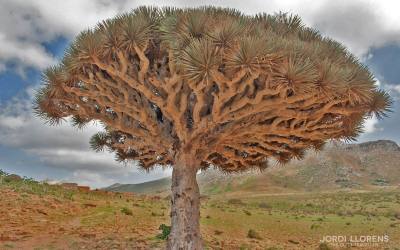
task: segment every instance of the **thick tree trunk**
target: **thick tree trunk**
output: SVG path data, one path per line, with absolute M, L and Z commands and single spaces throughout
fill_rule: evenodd
M 200 216 L 200 196 L 199 189 L 196 178 L 197 168 L 197 162 L 194 162 L 189 155 L 184 155 L 179 157 L 177 164 L 174 166 L 172 176 L 171 215 L 171 230 L 168 241 L 167 249 L 172 250 L 195 250 L 202 249 L 202 245 L 199 222 Z

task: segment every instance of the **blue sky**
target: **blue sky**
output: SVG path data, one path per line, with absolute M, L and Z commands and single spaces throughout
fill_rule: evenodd
M 170 171 L 157 170 L 150 173 L 139 172 L 134 165 L 124 166 L 115 162 L 112 155 L 108 153 L 94 153 L 88 147 L 88 140 L 91 135 L 100 129 L 98 125 L 94 124 L 81 131 L 71 128 L 67 123 L 57 127 L 49 127 L 32 115 L 31 105 L 33 93 L 40 83 L 41 71 L 59 60 L 68 44 L 80 30 L 93 26 L 96 22 L 141 5 L 162 5 L 189 6 L 210 4 L 237 8 L 249 14 L 260 12 L 272 13 L 281 11 L 299 14 L 307 25 L 317 28 L 325 35 L 329 36 L 343 43 L 367 65 L 374 72 L 380 87 L 389 91 L 395 101 L 391 117 L 380 122 L 373 118 L 367 122 L 364 134 L 358 139 L 362 141 L 380 139 L 390 139 L 400 143 L 400 134 L 398 130 L 400 119 L 400 19 L 396 10 L 400 9 L 400 5 L 394 1 L 312 1 L 308 0 L 300 1 L 224 1 L 151 1 L 105 0 L 81 1 L 77 0 L 48 2 L 44 0 L 0 0 L 0 20 L 2 24 L 0 31 L 0 168 L 10 172 L 42 179 L 74 181 L 96 187 L 106 186 L 116 182 L 135 183 L 170 175 Z

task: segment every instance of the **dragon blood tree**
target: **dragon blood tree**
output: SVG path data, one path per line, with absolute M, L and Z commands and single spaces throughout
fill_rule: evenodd
M 141 167 L 147 170 L 159 165 L 172 166 L 172 181 L 171 232 L 168 243 L 168 249 L 202 249 L 199 226 L 199 190 L 196 180 L 197 171 L 212 166 L 227 172 L 234 172 L 254 168 L 265 169 L 270 158 L 284 164 L 292 158 L 302 158 L 306 149 L 320 149 L 327 139 L 353 139 L 361 132 L 363 121 L 372 114 L 382 118 L 392 103 L 388 94 L 376 88 L 373 75 L 343 46 L 334 40 L 321 36 L 318 31 L 304 26 L 298 17 L 284 14 L 247 16 L 235 10 L 210 7 L 186 9 L 140 7 L 127 14 L 103 21 L 94 28 L 81 32 L 66 52 L 61 64 L 45 70 L 43 86 L 36 95 L 35 109 L 37 114 L 51 123 L 57 123 L 65 117 L 71 117 L 73 125 L 80 127 L 93 120 L 100 121 L 104 126 L 104 131 L 93 136 L 90 143 L 97 152 L 105 148 L 114 151 L 118 161 L 138 161 Z

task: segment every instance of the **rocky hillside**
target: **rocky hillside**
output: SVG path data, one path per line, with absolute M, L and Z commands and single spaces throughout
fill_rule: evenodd
M 228 175 L 215 170 L 208 170 L 198 175 L 199 184 L 203 193 L 208 194 L 227 192 L 284 192 L 321 191 L 345 188 L 360 189 L 367 189 L 382 186 L 395 186 L 400 184 L 400 148 L 395 142 L 388 140 L 379 140 L 356 144 L 330 144 L 320 152 L 309 152 L 303 161 L 293 161 L 284 167 L 272 163 L 269 169 L 261 173 L 253 171 L 238 174 Z M 128 191 L 140 193 L 153 193 L 168 192 L 170 184 L 169 177 L 154 181 L 140 184 L 121 184 L 110 186 L 105 190 L 114 191 Z

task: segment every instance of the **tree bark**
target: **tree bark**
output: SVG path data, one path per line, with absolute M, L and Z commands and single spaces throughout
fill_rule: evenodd
M 178 158 L 177 163 L 173 168 L 172 179 L 171 212 L 171 231 L 168 239 L 167 248 L 169 250 L 198 250 L 203 248 L 201 238 L 199 221 L 200 217 L 200 196 L 199 189 L 196 178 L 197 171 L 198 169 L 197 162 L 191 159 L 190 155 L 183 155 Z

